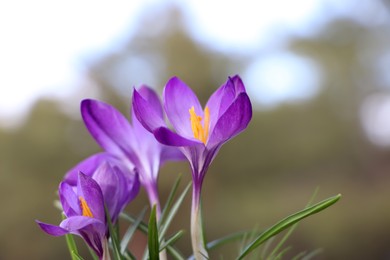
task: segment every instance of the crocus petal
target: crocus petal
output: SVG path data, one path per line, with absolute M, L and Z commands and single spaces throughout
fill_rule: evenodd
M 94 232 L 101 234 L 104 236 L 106 228 L 105 224 L 101 221 L 98 219 L 90 217 L 82 216 L 73 216 L 75 217 L 71 217 L 64 220 L 60 223 L 60 227 L 68 231 L 74 233 L 78 233 L 78 230 L 84 229 L 86 227 L 90 225 L 93 225 Z
M 133 94 L 133 99 L 132 104 L 134 113 L 141 124 L 150 132 L 157 128 L 165 125 L 165 124 L 161 110 L 162 110 L 160 101 L 156 97 L 155 99 L 155 94 L 151 94 L 152 90 L 148 88 L 144 87 L 139 93 L 135 88 Z M 141 95 L 144 94 L 145 96 Z
M 64 213 L 66 217 L 69 217 L 77 215 L 81 215 L 82 211 L 81 211 L 79 199 L 72 186 L 68 184 L 69 183 L 63 181 L 60 185 L 59 190 L 59 194 Z
M 83 197 L 87 203 L 94 217 L 95 218 L 105 223 L 105 213 L 103 204 L 104 200 L 101 189 L 97 182 L 90 177 L 80 172 L 79 175 L 77 190 L 79 194 L 78 195 Z
M 166 146 L 164 145 L 163 149 L 162 147 L 161 158 L 161 164 L 162 164 L 168 161 L 177 161 L 184 160 L 185 158 L 185 157 L 181 151 L 175 147 Z
M 241 78 L 237 75 L 236 75 L 231 78 L 230 78 L 234 85 L 236 90 L 237 94 L 241 93 L 246 92 L 245 87 L 243 83 Z
M 41 222 L 37 220 L 36 221 L 36 222 L 40 227 L 43 231 L 50 235 L 55 236 L 61 236 L 69 233 L 69 231 L 63 228 L 58 226 L 45 223 Z
M 66 173 L 64 180 L 68 183 L 73 186 L 77 186 L 78 174 L 80 171 L 89 176 L 93 176 L 92 175 L 101 164 L 106 161 L 110 161 L 115 160 L 113 156 L 111 154 L 107 153 L 98 153 L 87 158 L 82 161 Z
M 166 145 L 175 146 L 186 146 L 203 145 L 203 143 L 194 139 L 193 140 L 185 138 L 180 135 L 177 134 L 168 128 L 164 127 L 161 127 L 154 130 L 154 135 L 159 142 Z
M 177 77 L 174 77 L 168 81 L 164 89 L 163 98 L 164 96 L 164 106 L 167 117 L 178 134 L 186 138 L 195 138 L 191 127 L 191 123 L 189 110 L 194 107 L 196 115 L 203 117 L 203 110 L 196 95 L 194 93 L 188 86 Z
M 128 203 L 127 188 L 127 181 L 122 172 L 120 172 L 119 168 L 113 169 L 108 163 L 104 163 L 99 167 L 94 175 L 94 179 L 99 185 L 101 189 L 103 194 L 104 200 L 107 206 L 111 217 L 114 223 L 119 214 Z
M 82 101 L 81 106 L 81 111 L 84 122 L 91 134 L 101 147 L 110 153 L 120 156 L 125 155 L 131 159 L 136 158 L 135 153 L 132 148 L 132 144 L 135 140 L 131 126 L 125 117 L 118 111 L 110 105 L 100 101 L 87 99 Z
M 225 142 L 246 128 L 252 116 L 252 109 L 250 100 L 246 93 L 241 93 L 225 112 L 218 120 L 212 132 L 208 142 L 207 146 L 210 147 L 221 144 Z
M 236 96 L 235 94 L 235 90 L 234 85 L 230 78 L 227 81 L 211 95 L 207 103 L 206 102 L 206 107 L 208 107 L 210 112 L 210 132 L 212 132 L 215 125 L 218 120 L 218 119 L 226 110 L 231 104 L 234 100 Z

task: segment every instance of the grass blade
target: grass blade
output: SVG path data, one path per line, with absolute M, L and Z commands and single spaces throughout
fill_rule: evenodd
M 114 259 L 121 260 L 123 259 L 122 254 L 121 256 L 120 250 L 117 232 L 112 223 L 111 217 L 107 207 L 105 204 L 105 213 L 108 225 L 111 241 L 113 247 Z
M 141 212 L 138 217 L 133 224 L 133 225 L 128 228 L 124 235 L 120 244 L 120 251 L 122 255 L 125 253 L 129 243 L 135 232 L 139 227 L 146 213 L 147 208 L 145 207 Z
M 287 217 L 268 229 L 259 236 L 249 245 L 248 245 L 237 259 L 242 259 L 251 252 L 259 246 L 270 238 L 303 219 L 309 216 L 319 212 L 334 204 L 340 199 L 341 195 L 338 194 L 314 205 L 296 213 Z
M 159 225 L 160 224 L 164 221 L 167 216 L 168 210 L 172 205 L 173 201 L 174 196 L 175 197 L 178 187 L 181 181 L 181 176 L 183 175 L 179 175 L 174 184 L 175 185 L 173 185 L 164 207 L 162 212 L 161 217 L 159 221 Z
M 160 229 L 160 238 L 161 240 L 164 236 L 169 226 L 177 212 L 185 197 L 191 185 L 192 184 L 188 184 L 187 186 L 170 210 L 167 214 L 166 220 L 161 224 Z
M 156 206 L 154 205 L 152 209 L 149 221 L 148 230 L 148 241 L 149 259 L 152 260 L 158 260 L 159 258 L 159 242 L 157 225 L 156 214 Z
M 184 236 L 184 230 L 181 230 L 179 231 L 175 234 L 165 241 L 164 242 L 160 247 L 160 250 L 164 250 L 167 246 L 174 244 L 178 239 L 182 237 L 183 234 Z
M 244 232 L 239 232 L 232 234 L 226 236 L 212 241 L 207 244 L 207 248 L 208 250 L 212 250 L 233 241 L 240 240 L 244 238 L 248 233 L 243 231 Z

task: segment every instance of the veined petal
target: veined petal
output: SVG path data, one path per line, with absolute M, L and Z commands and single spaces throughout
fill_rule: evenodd
M 69 232 L 76 233 L 74 232 L 79 233 L 76 231 L 83 229 L 88 226 L 90 225 L 94 225 L 93 227 L 93 231 L 104 236 L 106 227 L 105 223 L 99 220 L 99 219 L 83 216 L 73 216 L 75 217 L 71 217 L 64 220 L 60 223 L 60 227 L 68 231 Z
M 226 82 L 213 93 L 206 104 L 206 107 L 208 107 L 210 112 L 210 131 L 211 133 L 213 129 L 220 116 L 221 115 L 225 112 L 227 108 L 231 105 L 235 98 L 235 96 L 236 98 L 234 85 L 231 79 L 229 78 Z
M 236 95 L 240 94 L 241 93 L 246 92 L 246 90 L 241 78 L 237 75 L 234 76 L 230 78 L 234 85 L 236 93 L 237 93 Z
M 168 161 L 175 161 L 184 160 L 185 158 L 185 157 L 181 151 L 178 148 L 164 145 L 161 152 L 161 162 L 162 164 Z
M 54 225 L 41 222 L 37 220 L 36 221 L 36 222 L 40 227 L 43 231 L 50 235 L 55 236 L 61 236 L 69 233 L 69 231 L 61 227 Z
M 68 182 L 62 181 L 59 187 L 59 195 L 63 210 L 66 217 L 69 217 L 77 215 L 81 215 L 82 211 L 81 211 L 79 199 L 72 186 L 67 183 Z
M 102 191 L 105 203 L 107 205 L 111 218 L 114 223 L 119 214 L 128 203 L 127 188 L 127 181 L 123 173 L 119 169 L 117 166 L 115 170 L 107 163 L 104 163 L 99 167 L 94 175 L 94 178 L 99 185 Z
M 100 101 L 87 99 L 82 101 L 81 106 L 81 112 L 85 124 L 91 134 L 102 148 L 113 154 L 121 156 L 125 155 L 132 159 L 136 156 L 132 146 L 135 141 L 131 125 L 123 115 L 113 107 L 110 105 Z
M 134 113 L 139 121 L 149 132 L 153 132 L 153 130 L 157 128 L 165 125 L 164 119 L 162 113 L 162 109 L 161 104 L 158 98 L 154 96 L 157 95 L 149 88 L 145 87 L 138 91 L 135 88 L 133 91 L 133 97 L 132 104 Z
M 93 215 L 93 217 L 103 222 L 105 222 L 104 200 L 102 192 L 100 187 L 97 182 L 90 177 L 80 172 L 79 175 L 77 190 L 78 192 L 78 196 L 81 196 L 85 200 L 89 207 Z
M 185 138 L 182 136 L 177 134 L 168 128 L 164 127 L 160 127 L 160 128 L 155 129 L 153 133 L 156 138 L 160 143 L 171 146 L 189 146 L 202 145 L 204 144 L 200 141 L 193 139 L 193 140 Z
M 164 89 L 163 95 L 164 101 L 164 105 L 165 111 L 169 120 L 176 131 L 180 135 L 186 138 L 193 138 L 194 134 L 191 127 L 191 123 L 189 110 L 194 107 L 196 115 L 201 116 L 203 119 L 204 114 L 203 110 L 196 95 L 194 93 L 188 86 L 177 77 L 172 77 L 167 83 Z
M 207 146 L 210 147 L 221 144 L 227 141 L 234 136 L 246 128 L 251 119 L 252 115 L 252 109 L 250 100 L 246 93 L 241 93 L 225 112 L 225 113 L 221 115 L 216 124 L 212 132 Z
M 103 162 L 115 160 L 115 157 L 108 153 L 98 153 L 87 158 L 82 161 L 66 173 L 64 180 L 68 183 L 73 186 L 77 186 L 78 174 L 80 171 L 89 176 L 92 176 L 93 174 L 96 170 Z

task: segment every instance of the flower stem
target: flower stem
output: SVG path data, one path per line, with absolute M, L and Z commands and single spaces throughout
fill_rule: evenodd
M 205 247 L 205 243 L 203 233 L 202 219 L 201 212 L 200 198 L 201 190 L 201 184 L 194 182 L 193 185 L 192 211 L 191 214 L 191 234 L 192 246 L 195 259 L 198 260 L 208 259 L 208 255 L 207 251 Z

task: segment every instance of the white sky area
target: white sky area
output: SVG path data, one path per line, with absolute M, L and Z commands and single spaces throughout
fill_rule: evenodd
M 281 38 L 289 36 L 282 33 L 293 33 L 301 35 L 315 34 L 332 16 L 343 15 L 355 15 L 349 11 L 353 0 L 340 1 L 336 0 L 297 0 L 293 1 L 279 0 L 243 0 L 237 1 L 207 0 L 169 1 L 147 0 L 131 1 L 125 0 L 99 1 L 87 0 L 79 1 L 73 0 L 63 1 L 41 0 L 0 1 L 0 122 L 6 126 L 25 114 L 36 99 L 42 96 L 50 96 L 58 98 L 65 98 L 77 92 L 84 71 L 83 62 L 85 58 L 98 54 L 103 55 L 107 51 L 120 45 L 135 27 L 137 20 L 145 9 L 166 3 L 176 3 L 184 8 L 186 23 L 191 34 L 196 40 L 222 52 L 254 52 L 260 48 L 259 44 L 273 48 L 267 56 L 262 56 L 250 66 L 242 76 L 247 84 L 248 91 L 255 99 L 263 104 L 271 106 L 287 100 L 311 98 L 316 93 L 321 76 L 311 62 L 290 53 L 278 52 Z M 359 2 L 361 6 L 367 5 L 370 0 L 363 0 Z

